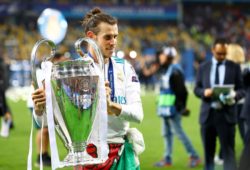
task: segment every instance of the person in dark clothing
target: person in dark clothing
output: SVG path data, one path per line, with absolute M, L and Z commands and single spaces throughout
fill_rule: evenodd
M 242 79 L 240 65 L 233 62 L 225 59 L 227 52 L 227 40 L 218 38 L 220 39 L 216 39 L 212 47 L 213 56 L 212 60 L 203 62 L 200 66 L 197 74 L 194 92 L 196 96 L 202 100 L 200 112 L 201 135 L 203 143 L 205 158 L 205 166 L 204 170 L 214 170 L 214 159 L 216 143 L 216 137 L 219 137 L 220 144 L 222 151 L 222 155 L 224 162 L 224 170 L 236 170 L 235 149 L 235 125 L 237 122 L 237 117 L 236 102 L 240 100 L 244 95 Z M 221 86 L 230 85 L 235 87 L 227 94 L 221 93 L 215 97 L 213 88 L 218 85 Z
M 190 157 L 189 167 L 196 167 L 201 161 L 191 142 L 185 133 L 181 124 L 181 113 L 187 112 L 186 105 L 188 94 L 185 84 L 183 73 L 179 65 L 173 63 L 177 55 L 177 50 L 173 47 L 164 47 L 161 52 L 158 53 L 157 56 L 158 65 L 152 66 L 152 69 L 147 71 L 147 74 L 157 72 L 158 76 L 160 80 L 160 93 L 158 97 L 157 108 L 157 114 L 162 118 L 163 122 L 163 134 L 165 142 L 166 147 L 164 157 L 161 161 L 155 163 L 155 166 L 160 167 L 164 167 L 171 166 L 172 164 L 173 137 L 173 133 L 176 134 L 183 144 Z
M 1 71 L 0 78 L 0 95 L 1 93 L 0 98 L 0 109 L 1 107 L 0 115 L 3 116 L 4 116 L 7 108 L 7 106 L 5 98 L 6 82 L 7 77 L 6 72 L 6 68 L 3 58 L 0 58 L 0 73 Z
M 242 72 L 246 66 L 245 61 L 245 56 L 243 47 L 238 44 L 233 44 L 233 43 L 228 45 L 227 54 L 226 58 L 240 65 Z M 243 105 L 245 102 L 245 98 L 242 98 L 241 100 L 237 102 L 237 121 L 238 127 L 240 134 L 241 137 L 244 144 L 245 144 L 245 136 L 246 132 L 245 125 L 245 120 L 242 116 L 242 111 Z
M 0 116 L 3 117 L 1 123 L 1 127 L 0 136 L 4 137 L 8 137 L 9 135 L 9 131 L 12 126 L 13 126 L 12 117 L 11 113 L 6 100 L 5 92 L 8 86 L 7 73 L 7 68 L 3 58 L 1 56 L 0 61 L 0 97 Z
M 242 109 L 242 117 L 243 117 L 245 121 L 247 126 L 245 138 L 245 145 L 243 150 L 242 153 L 239 165 L 239 170 L 249 170 L 250 168 L 250 160 L 249 162 L 250 154 L 250 67 L 246 68 L 245 68 L 243 72 L 243 81 L 246 88 L 246 91 L 245 102 Z

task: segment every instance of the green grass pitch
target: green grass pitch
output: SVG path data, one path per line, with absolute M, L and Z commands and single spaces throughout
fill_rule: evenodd
M 31 125 L 31 114 L 27 108 L 25 101 L 21 101 L 17 102 L 9 101 L 9 104 L 14 115 L 15 128 L 11 132 L 9 138 L 4 138 L 0 137 L 0 170 L 23 170 L 27 169 L 27 160 L 29 141 L 29 137 Z M 161 133 L 161 119 L 156 116 L 155 109 L 155 96 L 152 92 L 142 96 L 144 112 L 144 121 L 140 124 L 131 124 L 131 126 L 136 127 L 143 133 L 146 146 L 146 150 L 140 155 L 141 169 L 144 170 L 152 170 L 163 169 L 153 167 L 153 164 L 161 159 L 163 155 L 163 151 L 164 147 L 163 140 Z M 191 116 L 182 118 L 183 124 L 184 129 L 187 134 L 192 142 L 195 148 L 198 152 L 203 162 L 203 152 L 201 142 L 198 120 L 200 103 L 198 99 L 191 93 L 190 93 L 188 102 L 188 106 L 191 111 Z M 173 166 L 169 168 L 164 168 L 171 170 L 184 170 L 191 169 L 187 167 L 188 163 L 188 155 L 179 139 L 175 137 L 174 139 L 173 160 Z M 236 156 L 238 160 L 243 147 L 242 142 L 237 131 L 236 140 Z M 35 162 L 36 156 L 35 147 L 33 141 L 33 162 Z M 198 167 L 193 170 L 203 170 L 203 163 Z M 216 170 L 222 170 L 222 167 L 216 167 Z M 49 170 L 51 168 L 44 168 L 45 170 Z M 72 170 L 74 168 L 63 168 Z M 59 147 L 63 147 L 61 143 Z M 39 169 L 34 167 L 33 167 L 33 169 Z

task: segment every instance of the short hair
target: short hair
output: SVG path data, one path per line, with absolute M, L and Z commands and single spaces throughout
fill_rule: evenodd
M 65 57 L 63 56 L 65 55 L 59 52 L 56 52 L 53 58 L 52 57 L 52 62 L 59 60 L 61 57 Z
M 107 23 L 111 25 L 117 24 L 117 19 L 116 19 L 110 15 L 106 14 L 107 13 L 102 12 L 100 8 L 96 7 L 97 8 L 93 8 L 90 12 L 87 13 L 83 19 L 82 24 L 82 25 L 84 29 L 85 35 L 88 31 L 92 31 L 94 34 L 98 34 L 100 30 L 99 31 L 98 25 L 102 22 Z
M 58 59 L 62 57 L 63 56 L 64 56 L 62 53 L 56 52 L 54 56 L 55 59 Z
M 212 47 L 214 48 L 217 44 L 222 44 L 223 45 L 228 44 L 228 42 L 226 38 L 219 38 L 215 39 L 215 40 Z

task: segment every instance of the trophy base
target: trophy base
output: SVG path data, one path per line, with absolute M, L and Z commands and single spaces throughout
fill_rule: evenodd
M 85 162 L 86 162 L 84 158 L 85 156 L 86 158 L 86 154 L 84 152 L 86 148 L 86 142 L 75 142 L 71 143 L 71 145 L 67 145 L 65 146 L 69 149 L 69 153 L 68 154 L 63 161 L 64 164 L 66 164 L 66 166 L 71 165 L 69 166 L 74 165 L 79 165 L 84 163 Z
M 73 166 L 86 164 L 86 160 L 85 162 L 84 159 L 83 159 L 86 154 L 83 153 L 85 152 L 77 152 L 73 153 L 71 152 L 65 157 L 66 158 L 62 161 L 65 166 Z
M 84 152 L 70 152 L 61 163 L 61 167 L 66 167 L 71 166 L 78 167 L 80 165 L 84 165 L 82 166 L 86 165 L 97 164 L 103 163 L 107 160 L 106 159 L 102 159 L 94 158 L 96 159 L 87 158 L 86 153 Z

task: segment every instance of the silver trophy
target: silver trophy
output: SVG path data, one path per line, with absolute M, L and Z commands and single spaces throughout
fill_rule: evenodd
M 94 41 L 88 38 L 82 38 L 76 41 L 75 46 L 76 50 L 81 57 L 81 60 L 71 60 L 65 61 L 52 65 L 51 78 L 51 90 L 54 122 L 55 128 L 66 147 L 69 153 L 63 161 L 63 166 L 73 166 L 86 164 L 86 149 L 88 140 L 90 136 L 97 113 L 97 106 L 99 102 L 99 76 L 104 76 L 97 73 L 104 73 L 104 62 L 100 50 Z M 35 69 L 35 61 L 37 48 L 43 43 L 48 44 L 52 49 L 49 57 L 43 59 L 47 61 L 53 59 L 55 52 L 55 45 L 51 40 L 44 39 L 38 42 L 37 42 L 32 51 L 32 56 L 31 60 L 32 66 L 32 78 L 36 89 L 37 87 Z M 94 51 L 97 57 L 99 66 L 97 66 L 92 58 L 87 53 L 82 50 L 82 45 L 84 42 L 87 46 L 87 51 Z M 102 72 L 97 72 L 96 68 L 98 68 Z

